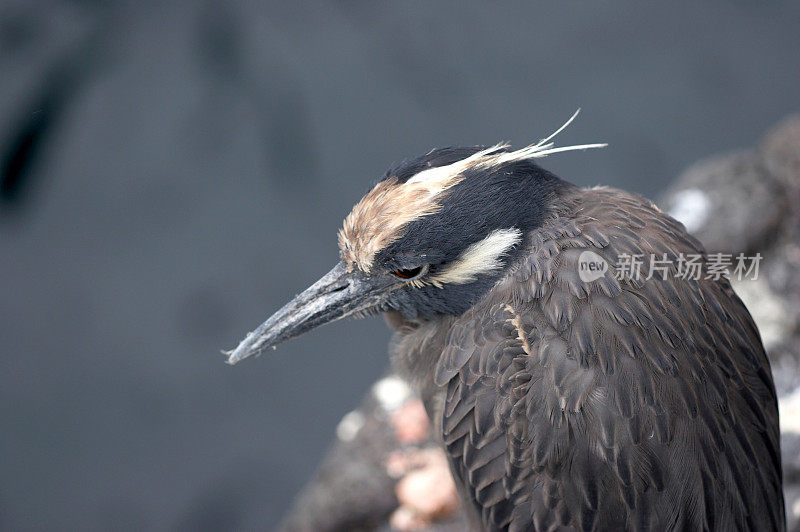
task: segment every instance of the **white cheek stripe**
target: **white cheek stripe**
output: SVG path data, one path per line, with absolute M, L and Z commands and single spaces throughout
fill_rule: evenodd
M 478 275 L 498 270 L 502 267 L 501 257 L 522 240 L 522 231 L 516 228 L 494 230 L 482 240 L 471 245 L 454 261 L 445 270 L 430 278 L 431 283 L 436 285 L 451 284 L 464 284 L 474 281 Z

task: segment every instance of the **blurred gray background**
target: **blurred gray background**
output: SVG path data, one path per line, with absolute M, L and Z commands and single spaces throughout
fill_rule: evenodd
M 543 164 L 578 185 L 612 184 L 654 197 L 687 165 L 707 155 L 752 144 L 772 123 L 800 107 L 800 6 L 799 2 L 671 2 L 643 9 L 640 2 L 488 3 L 286 3 L 179 0 L 126 2 L 20 0 L 0 2 L 0 500 L 1 529 L 261 529 L 276 522 L 317 465 L 339 421 L 387 366 L 387 329 L 379 319 L 336 323 L 233 368 L 224 364 L 219 349 L 231 347 L 285 301 L 329 269 L 337 259 L 335 231 L 353 203 L 390 164 L 441 145 L 510 142 L 519 147 L 551 133 L 579 106 L 584 112 L 558 143 L 610 142 L 606 150 L 555 155 Z

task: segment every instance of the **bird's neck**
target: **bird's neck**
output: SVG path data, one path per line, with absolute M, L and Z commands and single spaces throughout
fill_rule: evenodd
M 394 331 L 390 351 L 393 369 L 408 382 L 423 401 L 431 419 L 439 419 L 434 415 L 438 410 L 437 392 L 442 391 L 435 384 L 433 379 L 439 358 L 444 348 L 449 331 L 457 318 L 453 316 L 441 316 L 416 322 L 407 321 L 400 313 L 390 312 L 385 314 L 385 318 Z

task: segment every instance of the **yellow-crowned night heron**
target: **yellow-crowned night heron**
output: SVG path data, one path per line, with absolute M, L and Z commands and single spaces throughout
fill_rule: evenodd
M 557 151 L 548 140 L 515 152 L 506 147 L 437 149 L 391 170 L 349 213 L 339 234 L 341 261 L 326 275 L 273 315 L 230 354 L 231 364 L 334 319 L 383 312 L 394 329 L 393 356 L 396 367 L 416 387 L 441 438 L 465 506 L 478 527 L 488 530 L 721 530 L 784 530 L 784 518 L 777 404 L 769 363 L 752 317 L 723 276 L 618 276 L 612 267 L 621 257 L 642 256 L 644 270 L 653 257 L 673 263 L 685 255 L 708 256 L 682 225 L 639 196 L 612 188 L 581 189 L 540 168 L 532 159 Z

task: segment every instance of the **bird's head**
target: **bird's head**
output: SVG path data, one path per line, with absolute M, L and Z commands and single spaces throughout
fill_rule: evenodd
M 246 337 L 229 355 L 228 363 L 233 363 L 329 322 L 353 315 L 367 315 L 382 312 L 397 312 L 407 321 L 413 322 L 445 315 L 460 315 L 481 298 L 512 264 L 530 230 L 540 225 L 556 194 L 570 185 L 535 164 L 533 159 L 553 152 L 602 146 L 597 144 L 556 148 L 548 141 L 558 132 L 534 145 L 513 152 L 506 146 L 437 149 L 390 170 L 355 206 L 344 222 L 338 236 L 341 260 L 331 271 L 292 300 Z

